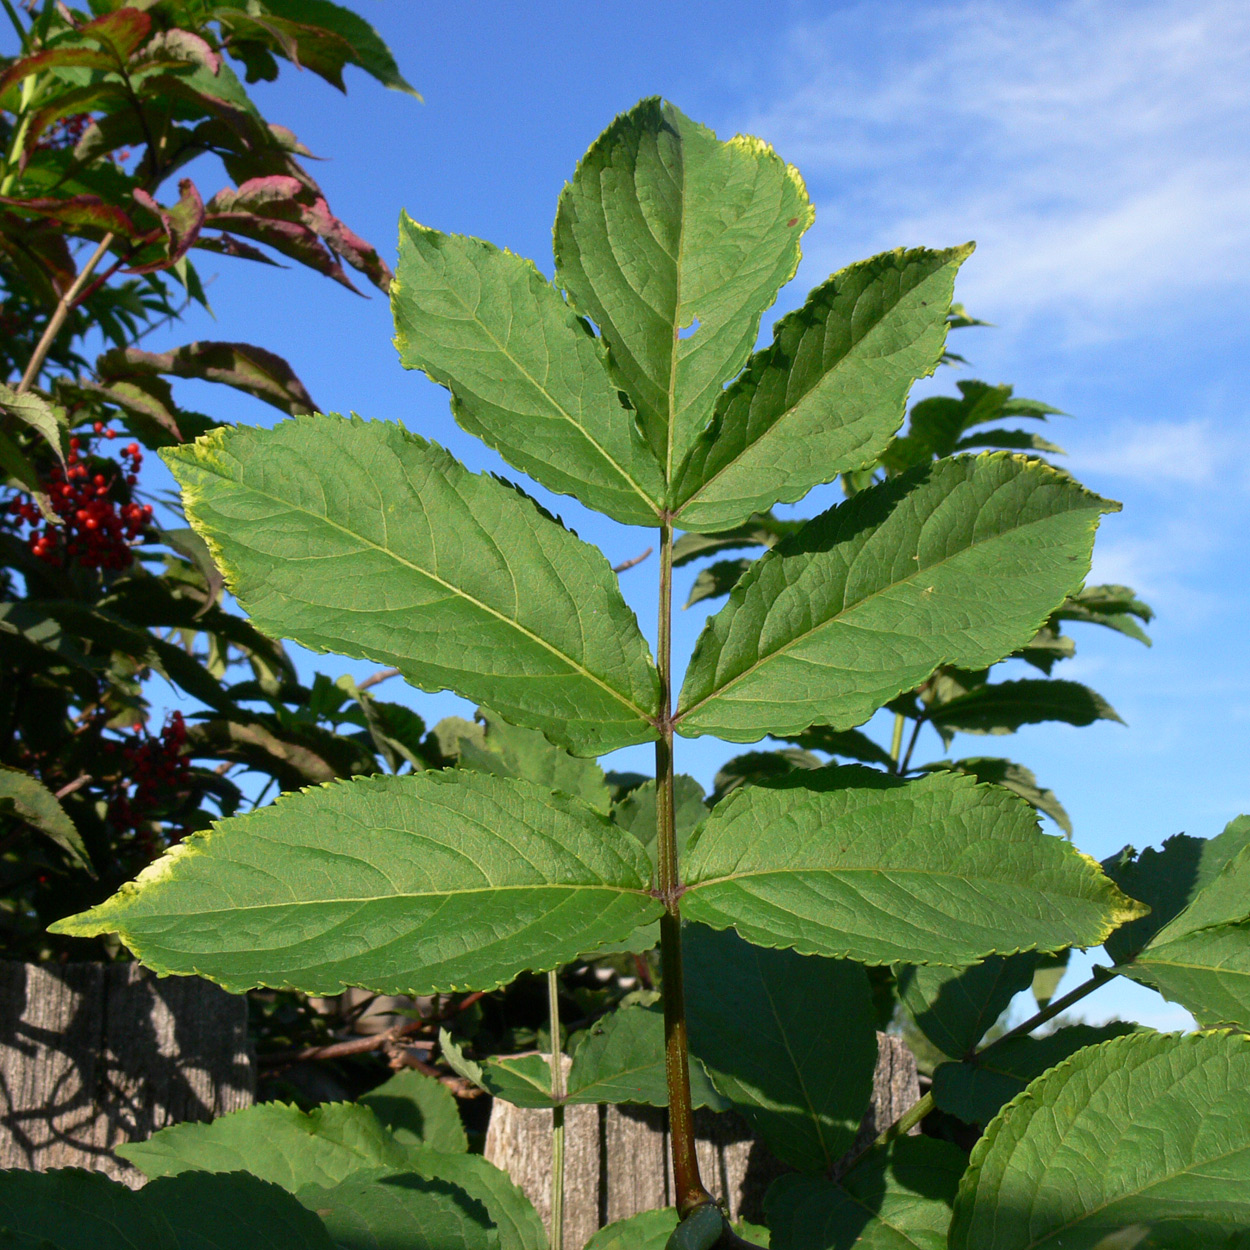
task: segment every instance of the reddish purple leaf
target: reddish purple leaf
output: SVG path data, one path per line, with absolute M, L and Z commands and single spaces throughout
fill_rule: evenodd
M 282 254 L 334 279 L 356 293 L 360 293 L 344 272 L 342 267 L 313 231 L 297 222 L 257 216 L 250 213 L 212 213 L 211 205 L 204 224 L 248 237 L 271 247 Z
M 146 69 L 156 65 L 175 65 L 188 63 L 201 65 L 217 76 L 221 67 L 221 57 L 202 37 L 186 30 L 174 28 L 162 32 L 153 37 L 143 50 L 140 67 Z
M 224 383 L 257 397 L 290 415 L 306 414 L 318 410 L 304 386 L 287 362 L 273 353 L 249 344 L 201 341 L 163 353 L 149 353 L 136 348 L 116 349 L 97 358 L 97 370 L 106 384 L 126 379 L 162 374 Z
M 235 190 L 225 189 L 214 196 L 208 207 L 210 224 L 228 225 L 235 231 L 268 242 L 256 229 L 249 230 L 239 223 L 240 214 L 251 214 L 268 222 L 298 224 L 322 242 L 331 251 L 365 274 L 383 292 L 389 289 L 391 273 L 374 248 L 354 232 L 332 213 L 324 197 L 289 175 L 270 175 L 247 180 Z M 295 243 L 296 236 L 286 234 L 300 249 L 307 250 L 309 244 L 302 234 Z M 286 253 L 328 273 L 323 265 L 290 252 Z M 345 276 L 337 278 L 351 287 Z M 310 255 L 315 255 L 322 249 L 315 249 Z
M 155 272 L 165 269 L 178 262 L 195 243 L 205 219 L 205 207 L 198 191 L 191 179 L 181 179 L 179 185 L 180 199 L 170 208 L 161 207 L 147 192 L 138 187 L 132 192 L 135 200 L 159 219 L 167 240 L 167 255 L 162 261 L 129 267 L 128 272 L 139 274 Z
M 50 306 L 54 305 L 71 287 L 77 275 L 77 268 L 69 248 L 67 234 L 60 225 L 43 219 L 31 219 L 0 211 L 0 248 L 35 288 L 38 298 Z
M 142 233 L 124 211 L 93 194 L 81 194 L 61 199 L 47 197 L 22 200 L 0 196 L 0 202 L 20 210 L 33 213 L 46 220 L 56 221 L 70 228 L 99 230 L 116 234 L 129 239 L 141 237 Z
M 76 46 L 70 47 L 63 46 L 43 51 L 17 61 L 0 77 L 0 97 L 12 86 L 28 76 L 51 68 L 70 67 L 104 70 L 116 68 L 116 60 L 111 54 L 96 49 Z
M 133 8 L 125 7 L 100 17 L 80 28 L 80 35 L 94 40 L 109 48 L 123 61 L 129 58 L 139 47 L 147 37 L 151 27 L 151 18 L 149 14 Z
M 194 246 L 199 249 L 233 257 L 267 264 L 275 267 L 286 268 L 266 253 L 261 250 L 234 238 L 224 233 L 218 236 L 206 236 L 201 234 Z

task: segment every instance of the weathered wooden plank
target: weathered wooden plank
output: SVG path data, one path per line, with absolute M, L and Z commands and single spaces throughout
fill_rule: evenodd
M 0 1168 L 87 1167 L 137 1187 L 143 1178 L 112 1152 L 118 1143 L 144 1139 L 169 1123 L 206 1119 L 251 1105 L 256 1077 L 246 1033 L 246 1001 L 197 978 L 157 978 L 135 964 L 79 964 L 40 966 L 0 960 Z
M 662 1109 L 607 1106 L 566 1108 L 565 1243 L 569 1250 L 580 1250 L 599 1227 L 645 1210 L 673 1204 L 666 1112 Z M 763 1222 L 762 1199 L 770 1183 L 785 1170 L 739 1116 L 696 1111 L 696 1147 L 704 1182 L 726 1206 L 731 1217 Z M 551 1111 L 518 1108 L 497 1100 L 493 1106 L 485 1144 L 485 1156 L 508 1173 L 535 1205 L 548 1228 L 550 1223 Z M 873 1100 L 848 1159 L 917 1101 L 920 1095 L 915 1059 L 900 1038 L 878 1033 L 879 1053 L 874 1079 Z

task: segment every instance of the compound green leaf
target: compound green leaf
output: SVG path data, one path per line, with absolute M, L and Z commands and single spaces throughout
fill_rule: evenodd
M 33 775 L 5 765 L 0 765 L 0 816 L 12 816 L 42 832 L 65 851 L 73 863 L 93 876 L 95 872 L 80 834 L 54 794 Z
M 17 1250 L 263 1250 L 337 1250 L 320 1220 L 280 1187 L 238 1172 L 230 1175 L 195 1174 L 160 1179 L 136 1191 L 97 1173 L 69 1168 L 39 1173 L 15 1170 L 0 1173 L 0 1242 Z
M 296 1197 L 320 1217 L 338 1250 L 501 1250 L 501 1240 L 484 1205 L 453 1184 L 412 1174 L 378 1170 L 357 1172 L 333 1187 L 305 1186 Z
M 1130 846 L 1103 862 L 1103 868 L 1122 890 L 1150 907 L 1150 913 L 1124 926 L 1108 938 L 1105 949 L 1120 964 L 1128 964 L 1163 929 L 1171 924 L 1222 872 L 1250 843 L 1250 815 L 1235 818 L 1216 838 L 1203 839 L 1181 834 L 1167 839 L 1159 849 L 1149 848 L 1139 854 Z
M 947 460 L 862 492 L 817 518 L 756 561 L 700 636 L 681 691 L 676 727 L 685 736 L 712 734 L 731 741 L 752 742 L 769 733 L 788 736 L 820 722 L 838 730 L 851 728 L 900 692 L 919 686 L 942 663 L 977 671 L 1026 644 L 1087 571 L 1099 514 L 1117 508 L 1049 466 L 1000 452 L 983 456 Z
M 479 1062 L 468 1058 L 446 1029 L 440 1029 L 439 1045 L 444 1059 L 455 1072 L 496 1098 L 525 1108 L 548 1108 L 557 1105 L 552 1090 L 550 1057 L 536 1053 L 487 1058 Z
M 139 1191 L 142 1199 L 165 1217 L 181 1250 L 328 1250 L 334 1240 L 316 1214 L 305 1209 L 298 1200 L 276 1184 L 237 1172 L 226 1175 L 191 1173 L 157 1179 Z
M 656 852 L 657 820 L 656 782 L 649 778 L 613 807 L 612 818 L 622 828 L 626 829 L 646 847 L 654 862 Z M 690 835 L 708 813 L 703 788 L 695 779 L 683 774 L 674 776 L 673 795 L 676 839 L 679 856 L 683 854 Z
M 943 353 L 955 274 L 972 250 L 972 244 L 943 251 L 898 249 L 849 266 L 816 288 L 802 307 L 777 321 L 772 345 L 752 355 L 743 374 L 720 396 L 712 423 L 692 447 L 675 483 L 676 524 L 686 530 L 726 530 L 778 502 L 795 503 L 817 485 L 873 464 L 903 422 L 906 396 L 914 380 L 933 373 Z
M 437 1078 L 412 1070 L 403 1070 L 358 1099 L 358 1104 L 367 1107 L 402 1145 L 427 1147 L 432 1150 L 447 1154 L 464 1153 L 469 1149 L 456 1098 Z
M 849 759 L 890 768 L 894 762 L 886 750 L 859 730 L 836 731 L 825 725 L 813 725 L 802 732 L 786 736 L 786 740 L 807 751 L 821 751 Z
M 658 1008 L 635 1006 L 616 1010 L 593 1025 L 575 1051 L 568 1078 L 568 1103 L 628 1103 L 667 1107 L 669 1100 L 665 1067 L 663 1011 Z M 697 1057 L 690 1060 L 692 1106 L 728 1111 L 730 1102 L 716 1091 Z
M 825 762 L 810 752 L 798 747 L 789 747 L 768 751 L 747 752 L 731 759 L 720 768 L 714 777 L 713 802 L 717 803 L 742 785 L 750 785 L 787 776 L 799 771 L 819 769 L 825 766 Z
M 456 1186 L 485 1207 L 492 1225 L 498 1230 L 500 1250 L 547 1250 L 547 1236 L 541 1219 L 530 1201 L 505 1172 L 477 1154 L 443 1154 L 431 1149 L 416 1151 L 411 1167 L 417 1174 L 427 1179 L 445 1182 Z
M 172 1229 L 161 1213 L 144 1195 L 98 1173 L 77 1169 L 55 1169 L 40 1173 L 16 1169 L 0 1171 L 0 1244 L 22 1250 L 124 1250 L 180 1250 Z
M 901 1137 L 888 1150 L 874 1149 L 836 1183 L 823 1177 L 786 1175 L 774 1182 L 764 1199 L 773 1250 L 848 1250 L 852 1245 L 867 1250 L 945 1250 L 952 1206 L 966 1160 L 964 1153 L 949 1143 L 923 1137 Z
M 756 341 L 761 315 L 798 267 L 800 238 L 813 219 L 813 210 L 798 172 L 760 140 L 740 135 L 725 143 L 665 102 L 652 97 L 616 119 L 588 151 L 560 198 L 555 228 L 556 281 L 568 291 L 575 306 L 598 325 L 620 383 L 630 396 L 644 433 L 670 481 L 691 444 L 707 424 L 724 385 L 740 371 Z
M 492 1226 L 499 1231 L 499 1250 L 547 1250 L 546 1231 L 532 1203 L 506 1173 L 478 1155 L 444 1155 L 432 1150 L 419 1150 L 412 1166 L 417 1174 L 429 1180 L 440 1180 L 456 1186 L 485 1207 Z
M 1023 725 L 1054 721 L 1084 727 L 1099 719 L 1124 722 L 1106 700 L 1096 692 L 1080 683 L 1064 680 L 1025 679 L 981 685 L 956 698 L 930 708 L 929 720 L 941 730 L 994 735 L 1014 733 Z
M 406 1169 L 411 1151 L 388 1132 L 369 1108 L 351 1103 L 325 1103 L 306 1114 L 290 1104 L 263 1103 L 218 1118 L 208 1123 L 182 1123 L 160 1130 L 147 1140 L 118 1146 L 118 1153 L 151 1179 L 194 1172 L 224 1173 L 245 1172 L 294 1192 L 307 1185 L 333 1186 L 358 1170 L 375 1168 Z
M 608 1225 L 596 1232 L 586 1244 L 585 1250 L 664 1250 L 670 1237 L 680 1222 L 676 1209 L 672 1207 L 646 1211 Z
M 607 373 L 601 345 L 532 262 L 483 241 L 428 229 L 401 215 L 399 263 L 390 293 L 400 359 L 405 368 L 419 369 L 452 392 L 452 410 L 462 427 L 501 453 L 508 462 L 552 490 L 573 497 L 625 524 L 656 525 L 666 489 L 661 467 Z
M 1213 1250 L 1239 1243 L 1250 1224 L 1250 1041 L 1242 1035 L 1217 1033 L 1182 1036 L 1138 1032 L 1082 1051 L 1035 1081 L 993 1121 L 975 1147 L 958 1196 L 949 1241 L 951 1250 L 1093 1249 L 1102 1238 L 1133 1224 L 1149 1226 L 1149 1244 L 1176 1250 Z
M 990 956 L 980 963 L 967 968 L 955 969 L 936 966 L 899 965 L 895 970 L 899 996 L 915 1024 L 942 1053 L 953 1058 L 960 1058 L 973 1049 L 994 1024 L 1016 994 L 1031 987 L 1038 958 L 1033 952 L 1008 956 Z
M 874 964 L 908 961 L 961 967 L 989 955 L 1098 945 L 1116 925 L 1141 913 L 1140 905 L 1125 897 L 1092 861 L 1059 837 L 1040 834 L 1034 813 L 1021 799 L 998 787 L 977 785 L 972 778 L 943 772 L 909 783 L 860 766 L 828 768 L 743 788 L 713 810 L 686 859 L 683 916 L 718 929 L 733 927 L 752 943 Z
M 946 770 L 964 773 L 974 777 L 979 782 L 1000 785 L 1023 798 L 1037 810 L 1050 817 L 1069 837 L 1073 836 L 1070 817 L 1052 790 L 1041 787 L 1035 775 L 1030 769 L 1001 757 L 971 757 L 955 761 L 944 760 L 923 766 L 919 771 L 933 771 Z
M 684 534 L 674 543 L 673 564 L 675 568 L 723 551 L 760 546 L 770 548 L 782 539 L 800 530 L 806 522 L 802 520 L 779 520 L 770 511 L 756 515 L 732 529 L 712 534 L 694 532 Z
M 524 970 L 548 970 L 658 917 L 662 906 L 647 893 L 651 862 L 636 840 L 580 801 L 516 780 L 453 770 L 396 777 L 369 777 L 306 790 L 181 842 L 101 906 L 57 923 L 56 932 L 80 936 L 117 932 L 142 961 L 161 973 L 205 976 L 235 993 L 260 985 L 331 995 L 353 985 L 384 993 L 424 994 L 499 987 Z
M 869 984 L 862 966 L 845 961 L 815 958 L 750 945 L 735 934 L 688 926 L 684 934 L 688 1026 L 691 1051 L 704 1063 L 717 1089 L 750 1121 L 779 1159 L 804 1171 L 825 1172 L 851 1146 L 870 1101 L 877 1050 Z M 744 1044 L 745 1021 L 750 1021 L 749 1044 Z
M 658 707 L 658 679 L 636 622 L 603 555 L 571 534 L 517 490 L 487 475 L 472 474 L 441 448 L 390 424 L 318 415 L 284 422 L 272 429 L 217 429 L 196 443 L 162 452 L 183 488 L 188 517 L 210 547 L 233 592 L 260 629 L 320 651 L 333 651 L 393 666 L 426 691 L 449 689 L 490 706 L 511 722 L 539 729 L 577 754 L 592 755 L 657 736 L 650 719 Z
M 1250 922 L 1214 926 L 1180 934 L 1166 941 L 1161 935 L 1149 944 L 1134 962 L 1118 969 L 1126 975 L 1156 989 L 1167 998 L 1187 1008 L 1203 1027 L 1229 1025 L 1250 1030 Z
M 971 1124 L 987 1125 L 1004 1105 L 1021 1093 L 1030 1082 L 1080 1050 L 1135 1031 L 1134 1024 L 1114 1022 L 1100 1026 L 1078 1024 L 1064 1027 L 1042 1037 L 1020 1036 L 997 1041 L 970 1060 L 942 1064 L 934 1071 L 932 1093 L 937 1107 Z
M 687 609 L 702 601 L 727 595 L 750 567 L 751 561 L 745 558 L 716 561 L 698 573 L 682 608 Z
M 465 769 L 519 778 L 576 796 L 597 809 L 606 812 L 610 805 L 610 796 L 603 771 L 593 759 L 579 758 L 551 744 L 541 732 L 514 727 L 484 708 L 477 711 L 477 719 L 484 733 L 472 733 L 459 739 L 458 766 Z

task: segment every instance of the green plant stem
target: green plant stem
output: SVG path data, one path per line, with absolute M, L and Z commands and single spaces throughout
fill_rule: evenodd
M 24 148 L 32 113 L 31 106 L 37 87 L 38 75 L 29 75 L 23 80 L 20 105 L 20 119 L 14 133 L 5 162 L 5 170 L 3 179 L 0 183 L 0 195 L 8 196 L 19 173 L 21 154 Z
M 671 671 L 672 527 L 667 523 L 661 527 L 661 546 L 657 661 L 661 686 L 659 738 L 656 744 L 657 856 L 657 886 L 666 910 L 660 921 L 662 978 L 665 1027 L 665 1060 L 669 1099 L 669 1114 L 677 1208 L 682 1218 L 712 1199 L 701 1180 L 696 1154 L 688 1060 L 688 1046 L 679 900 L 680 890 L 675 824 Z
M 1119 974 L 1115 970 L 1095 965 L 1088 980 L 1060 999 L 1056 1000 L 1030 1018 L 993 1041 L 974 1056 L 978 1058 L 990 1053 L 998 1046 L 1012 1038 L 1028 1034 L 1099 988 Z M 887 1145 L 921 1122 L 936 1106 L 932 1093 L 927 1093 L 897 1120 L 885 1129 L 871 1145 L 857 1155 L 851 1166 L 869 1149 Z
M 95 268 L 103 258 L 114 239 L 114 233 L 110 232 L 105 235 L 72 284 L 59 301 L 39 341 L 16 390 L 20 394 L 29 390 L 38 376 L 56 337 Z
M 1030 1018 L 993 1041 L 978 1054 L 986 1053 L 1011 1038 L 1028 1034 L 1119 975 L 1116 971 L 1096 964 L 1091 971 L 1090 978 L 1063 997 L 1053 1001 Z
M 890 757 L 893 763 L 893 769 L 896 774 L 899 770 L 899 764 L 901 752 L 905 718 L 902 713 L 895 713 L 892 741 L 890 751 Z
M 561 1042 L 558 998 L 559 986 L 557 970 L 553 969 L 547 975 L 551 1045 L 552 1094 L 556 1104 L 553 1109 L 552 1152 L 552 1169 L 550 1193 L 550 1250 L 562 1250 L 563 1234 L 564 1162 L 565 1138 L 565 1078 Z

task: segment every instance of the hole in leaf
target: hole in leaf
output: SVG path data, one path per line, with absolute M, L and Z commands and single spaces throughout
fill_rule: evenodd
M 688 339 L 694 335 L 700 327 L 700 321 L 695 317 L 690 325 L 684 328 L 678 327 L 678 337 L 683 340 Z

